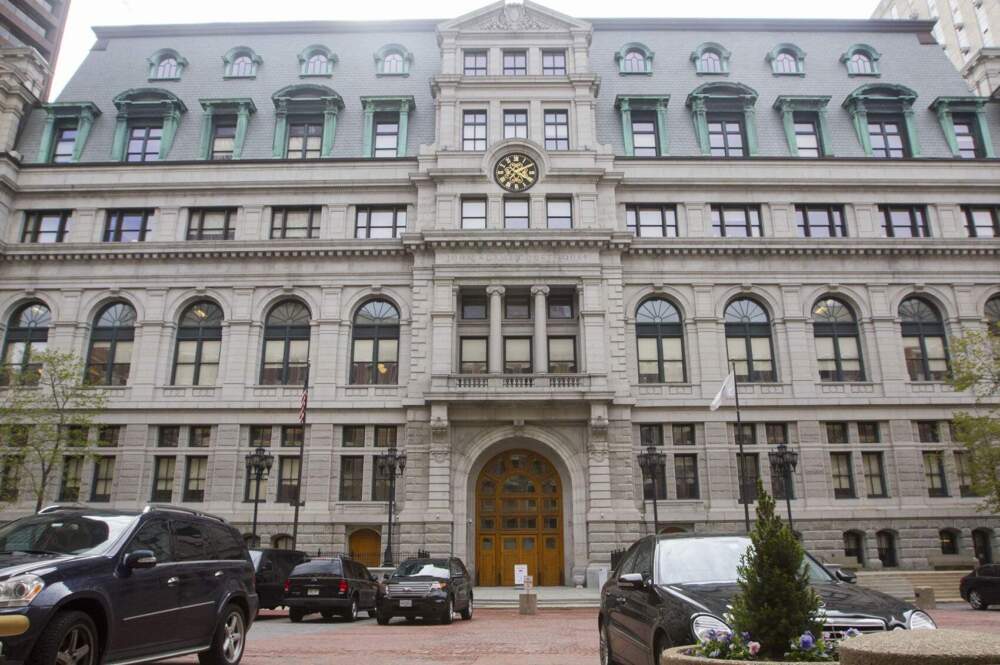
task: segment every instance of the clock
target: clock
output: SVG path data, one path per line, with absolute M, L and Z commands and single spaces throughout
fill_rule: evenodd
M 497 161 L 494 170 L 494 176 L 497 183 L 504 189 L 510 192 L 519 193 L 527 190 L 537 182 L 538 172 L 536 162 L 530 157 L 522 153 L 509 153 Z

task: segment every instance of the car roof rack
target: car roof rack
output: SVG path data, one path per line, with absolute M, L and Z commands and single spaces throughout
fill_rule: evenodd
M 60 511 L 71 511 L 92 510 L 91 507 L 81 504 L 51 504 L 53 505 L 46 506 L 39 510 L 37 514 L 45 514 Z
M 166 504 L 148 504 L 143 508 L 143 513 L 160 512 L 170 512 L 179 513 L 216 520 L 223 523 L 226 523 L 225 519 L 217 515 L 194 509 Z

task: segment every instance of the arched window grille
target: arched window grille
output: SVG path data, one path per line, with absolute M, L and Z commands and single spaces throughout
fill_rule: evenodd
M 663 298 L 651 298 L 644 301 L 637 310 L 636 319 L 637 352 L 640 383 L 657 383 L 684 382 L 686 378 L 684 358 L 683 328 L 679 312 L 673 304 Z
M 33 357 L 46 349 L 49 329 L 51 325 L 51 312 L 47 306 L 39 302 L 33 302 L 24 305 L 14 312 L 9 321 L 4 346 L 2 371 L 0 371 L 0 385 L 7 385 L 16 379 L 24 383 L 37 383 L 42 364 L 34 361 Z
M 86 374 L 86 382 L 93 385 L 118 386 L 126 385 L 129 377 L 135 330 L 136 312 L 132 306 L 124 302 L 115 302 L 104 307 L 95 318 L 87 359 Z
M 201 301 L 193 304 L 184 310 L 178 327 L 173 375 L 174 385 L 208 386 L 216 384 L 221 355 L 221 349 L 223 314 L 219 306 L 209 301 Z
M 350 384 L 371 384 L 394 385 L 398 382 L 398 359 L 400 315 L 398 309 L 388 301 L 380 299 L 367 301 L 358 311 L 354 318 L 352 334 L 352 359 Z
M 813 310 L 815 343 L 821 381 L 830 382 L 864 381 L 864 373 L 859 340 L 859 331 L 857 321 L 851 308 L 841 301 L 833 298 L 824 298 L 815 303 Z
M 736 299 L 728 305 L 725 312 L 725 327 L 728 356 L 730 362 L 735 364 L 736 377 L 739 382 L 772 382 L 777 380 L 773 360 L 773 352 L 770 320 L 765 310 L 754 300 L 748 298 Z
M 949 365 L 944 325 L 937 308 L 922 298 L 912 297 L 903 301 L 899 306 L 905 360 L 911 381 L 943 381 L 948 377 Z
M 309 349 L 311 331 L 310 324 L 310 313 L 304 304 L 296 300 L 287 300 L 274 305 L 268 315 L 265 322 L 263 358 L 260 381 L 262 385 L 291 385 L 304 384 L 307 376 Z

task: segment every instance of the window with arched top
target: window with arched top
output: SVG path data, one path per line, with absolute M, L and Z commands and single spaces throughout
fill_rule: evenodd
M 403 56 L 398 53 L 388 53 L 383 60 L 383 74 L 399 74 L 403 73 Z
M 882 55 L 872 47 L 865 44 L 854 44 L 848 48 L 846 52 L 840 57 L 841 61 L 846 67 L 849 76 L 879 76 L 878 62 Z
M 400 44 L 386 44 L 376 51 L 374 55 L 376 66 L 376 73 L 380 76 L 407 76 L 413 59 L 412 53 L 404 46 Z
M 253 61 L 249 55 L 240 55 L 233 61 L 231 69 L 231 76 L 238 77 L 248 77 L 253 75 L 254 71 L 254 65 Z
M 735 365 L 736 380 L 743 382 L 772 382 L 777 380 L 774 367 L 771 324 L 768 314 L 758 302 L 749 298 L 741 298 L 730 302 L 725 311 L 725 329 L 728 357 L 731 364 Z
M 32 358 L 46 349 L 49 329 L 51 325 L 51 313 L 48 307 L 39 301 L 23 305 L 15 311 L 9 320 L 4 344 L 2 373 L 0 371 L 0 385 L 8 385 L 14 382 L 37 383 L 42 366 Z
M 874 73 L 873 62 L 868 54 L 859 52 L 852 55 L 848 61 L 848 71 L 853 74 L 869 74 Z
M 328 57 L 324 54 L 320 53 L 316 53 L 311 55 L 306 62 L 304 73 L 308 75 L 321 75 L 326 73 L 328 62 Z
M 773 69 L 775 73 L 786 74 L 791 74 L 798 73 L 798 68 L 797 59 L 791 52 L 783 51 L 776 56 L 773 62 Z
M 882 564 L 883 568 L 894 568 L 898 567 L 898 562 L 896 548 L 896 535 L 891 531 L 883 530 L 876 533 L 876 537 L 878 557 Z
M 176 78 L 179 74 L 179 68 L 177 59 L 170 57 L 161 60 L 157 67 L 155 78 L 164 79 Z
M 698 69 L 699 73 L 722 73 L 722 58 L 719 53 L 711 50 L 707 50 L 701 54 L 698 63 Z
M 824 298 L 815 303 L 812 313 L 814 321 L 814 334 L 820 380 L 826 382 L 864 381 L 864 374 L 859 339 L 859 330 L 857 320 L 851 307 L 836 298 Z
M 337 60 L 336 56 L 326 46 L 320 45 L 315 45 L 305 48 L 298 56 L 300 67 L 300 76 L 320 76 L 327 77 L 332 75 L 333 67 Z
M 148 67 L 148 79 L 153 80 L 176 80 L 180 79 L 184 69 L 189 62 L 174 50 L 168 48 L 159 50 L 146 59 Z
M 770 63 L 773 75 L 805 75 L 805 52 L 795 44 L 789 43 L 783 43 L 777 45 L 767 54 L 766 60 Z
M 640 43 L 634 42 L 623 45 L 615 54 L 615 59 L 619 68 L 619 73 L 623 75 L 634 74 L 652 74 L 652 68 L 653 52 L 647 47 Z
M 931 303 L 919 297 L 909 297 L 899 305 L 904 355 L 909 376 L 911 381 L 942 381 L 946 379 L 949 371 L 949 364 L 944 324 L 938 309 Z
M 673 304 L 662 298 L 649 298 L 641 303 L 637 310 L 636 317 L 637 355 L 640 383 L 661 383 L 684 382 L 686 378 L 684 358 L 683 327 L 679 312 Z
M 352 339 L 352 357 L 350 383 L 357 385 L 371 384 L 382 385 L 395 385 L 398 380 L 398 364 L 400 317 L 398 309 L 389 301 L 382 299 L 374 299 L 367 302 L 357 310 L 353 320 Z
M 221 349 L 223 314 L 221 308 L 211 301 L 199 301 L 186 308 L 180 319 L 178 327 L 173 374 L 173 384 L 184 386 L 210 386 L 216 384 L 221 355 Z
M 290 550 L 294 548 L 294 542 L 291 536 L 284 534 L 273 536 L 271 540 L 273 549 Z
M 958 532 L 952 529 L 944 529 L 939 532 L 939 538 L 941 553 L 945 555 L 957 555 L 959 552 L 959 536 Z
M 114 302 L 104 307 L 95 318 L 86 365 L 86 382 L 91 385 L 120 386 L 126 385 L 129 377 L 135 330 L 136 312 L 130 304 L 123 302 Z
M 985 316 L 989 334 L 1000 336 L 1000 296 L 994 296 L 987 301 L 985 308 Z
M 310 322 L 311 318 L 309 309 L 299 300 L 286 300 L 273 305 L 265 321 L 263 358 L 260 381 L 261 385 L 304 385 L 307 377 L 310 338 L 311 334 Z
M 254 52 L 251 48 L 243 46 L 238 46 L 231 49 L 223 56 L 224 68 L 224 77 L 229 78 L 255 78 L 258 66 L 262 63 L 262 58 Z
M 864 539 L 862 533 L 855 531 L 848 531 L 843 533 L 844 555 L 857 561 L 858 565 L 864 566 Z
M 629 73 L 642 73 L 646 71 L 646 58 L 644 52 L 634 49 L 625 52 L 623 67 L 624 72 Z

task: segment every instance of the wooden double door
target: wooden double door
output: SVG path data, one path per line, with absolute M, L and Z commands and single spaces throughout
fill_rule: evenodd
M 499 454 L 488 462 L 480 474 L 476 487 L 477 527 L 476 531 L 478 584 L 484 586 L 509 586 L 515 584 L 515 565 L 525 565 L 536 586 L 563 585 L 563 544 L 562 495 L 559 476 L 552 464 L 542 456 L 526 450 L 515 450 Z

